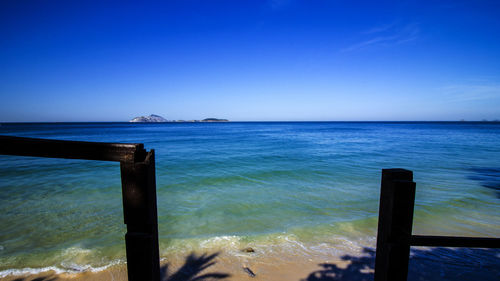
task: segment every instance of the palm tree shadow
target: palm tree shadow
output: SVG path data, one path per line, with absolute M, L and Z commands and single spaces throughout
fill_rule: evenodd
M 302 279 L 301 281 L 338 281 L 342 280 L 357 281 L 364 281 L 373 280 L 373 272 L 375 260 L 375 250 L 368 248 L 364 248 L 363 251 L 364 255 L 359 257 L 347 255 L 342 256 L 341 259 L 345 261 L 350 261 L 350 264 L 345 268 L 341 268 L 334 264 L 319 264 L 322 268 L 322 269 L 311 273 L 306 279 Z
M 169 263 L 161 267 L 161 281 L 209 281 L 223 279 L 230 277 L 230 274 L 222 273 L 218 272 L 210 273 L 199 275 L 203 271 L 216 263 L 214 259 L 219 255 L 217 253 L 210 255 L 205 254 L 197 256 L 192 252 L 186 259 L 184 265 L 174 273 L 169 273 Z
M 429 249 L 412 248 L 408 271 L 408 281 L 450 280 L 473 281 L 493 281 L 500 280 L 500 249 L 457 248 L 450 248 L 438 247 Z M 364 255 L 359 257 L 347 255 L 343 256 L 342 260 L 351 262 L 346 268 L 341 268 L 334 264 L 319 264 L 323 269 L 311 273 L 306 279 L 300 281 L 372 281 L 374 278 L 375 250 L 368 248 L 363 248 Z

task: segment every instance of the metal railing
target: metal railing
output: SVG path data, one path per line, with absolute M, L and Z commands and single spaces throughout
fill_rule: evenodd
M 147 152 L 142 144 L 130 144 L 69 141 L 0 136 L 0 154 L 10 155 L 91 160 L 111 161 L 120 162 L 124 221 L 127 226 L 127 232 L 125 237 L 128 281 L 160 281 L 157 210 L 155 171 L 155 157 L 154 150 Z

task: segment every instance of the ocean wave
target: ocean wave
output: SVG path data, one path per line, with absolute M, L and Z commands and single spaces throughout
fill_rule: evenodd
M 324 239 L 313 242 L 302 239 L 300 234 L 288 233 L 273 233 L 273 234 L 250 236 L 226 235 L 202 238 L 178 239 L 169 240 L 168 243 L 160 243 L 160 254 L 162 262 L 173 260 L 182 260 L 192 252 L 207 253 L 219 253 L 230 261 L 235 259 L 244 262 L 252 260 L 257 261 L 261 258 L 271 258 L 287 260 L 291 258 L 312 258 L 327 259 L 347 254 L 357 255 L 366 246 L 373 246 L 372 236 L 359 239 L 354 239 L 337 235 L 332 235 Z M 74 274 L 86 272 L 97 272 L 105 270 L 114 265 L 126 264 L 125 259 L 118 259 L 107 262 L 102 256 L 102 251 L 74 246 L 59 251 L 56 256 L 57 264 L 38 268 L 34 267 L 16 268 L 0 271 L 0 279 L 7 276 L 30 275 L 51 272 L 58 274 Z M 253 248 L 254 252 L 241 251 L 246 248 Z
M 85 272 L 99 272 L 107 269 L 112 266 L 118 265 L 124 263 L 121 261 L 114 261 L 106 265 L 97 267 L 89 265 L 80 265 L 74 264 L 62 266 L 61 267 L 55 266 L 51 266 L 39 268 L 33 268 L 9 269 L 0 271 L 0 278 L 3 278 L 9 276 L 34 275 L 49 272 L 53 272 L 56 274 L 73 274 Z
M 48 272 L 53 272 L 56 274 L 73 274 L 85 272 L 97 272 L 105 270 L 109 267 L 125 263 L 124 260 L 120 259 L 105 261 L 98 255 L 99 251 L 92 249 L 88 249 L 76 246 L 75 246 L 64 249 L 61 249 L 51 260 L 57 260 L 54 265 L 35 267 L 13 268 L 0 271 L 0 278 L 3 278 L 7 276 L 30 275 Z M 96 263 L 92 264 L 91 263 L 101 260 L 100 264 Z
M 249 247 L 255 249 L 255 253 L 250 254 L 254 257 L 286 255 L 290 253 L 313 257 L 339 255 L 347 253 L 357 253 L 364 247 L 373 247 L 375 243 L 374 237 L 366 236 L 355 238 L 339 235 L 324 235 L 315 241 L 309 240 L 307 236 L 303 237 L 302 233 L 285 232 L 260 235 L 245 236 L 231 235 L 226 235 L 204 238 L 176 239 L 172 239 L 167 243 L 160 243 L 160 248 L 161 256 L 180 256 L 188 254 L 191 252 L 223 252 L 230 256 L 247 256 L 249 255 L 241 250 Z

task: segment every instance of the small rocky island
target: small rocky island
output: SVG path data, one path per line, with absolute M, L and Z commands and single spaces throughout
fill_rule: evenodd
M 169 122 L 166 119 L 158 115 L 152 114 L 148 116 L 144 116 L 136 117 L 129 121 L 130 122 L 142 123 L 145 122 Z
M 200 121 L 202 122 L 229 122 L 229 120 L 225 119 L 211 118 L 207 118 L 202 120 Z
M 168 120 L 158 115 L 152 114 L 148 116 L 144 116 L 136 117 L 128 122 L 141 123 L 164 122 L 229 122 L 229 120 L 225 119 L 212 118 L 208 118 L 201 120 Z

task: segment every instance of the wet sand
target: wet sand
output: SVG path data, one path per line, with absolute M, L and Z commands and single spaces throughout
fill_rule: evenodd
M 317 263 L 307 262 L 306 263 L 285 265 L 281 264 L 260 264 L 254 267 L 247 267 L 256 275 L 252 277 L 241 264 L 238 270 L 230 272 L 227 268 L 232 266 L 225 265 L 218 263 L 198 273 L 195 277 L 201 277 L 199 281 L 220 280 L 272 280 L 281 281 L 300 280 L 305 279 L 311 272 L 322 269 Z M 115 266 L 106 270 L 94 273 L 90 272 L 71 274 L 61 274 L 57 275 L 50 272 L 35 275 L 23 276 L 10 276 L 0 280 L 5 281 L 62 281 L 66 280 L 77 281 L 86 281 L 90 280 L 101 281 L 108 281 L 112 280 L 121 281 L 127 281 L 126 267 L 122 265 L 120 266 Z M 177 281 L 183 281 L 192 280 L 190 270 L 178 272 L 182 265 L 175 263 L 168 265 L 169 273 L 165 274 L 165 265 L 162 265 L 162 280 Z M 338 262 L 341 264 L 347 262 Z
M 186 281 L 195 279 L 199 281 L 226 280 L 234 280 L 238 281 L 255 280 L 294 281 L 305 280 L 312 274 L 325 268 L 318 264 L 325 264 L 334 265 L 340 268 L 347 268 L 351 262 L 343 260 L 339 257 L 332 257 L 332 260 L 324 260 L 308 258 L 301 260 L 295 257 L 289 257 L 290 259 L 282 257 L 251 259 L 252 253 L 244 253 L 249 258 L 239 257 L 240 258 L 231 257 L 223 253 L 205 254 L 193 253 L 183 259 L 178 259 L 169 261 L 163 260 L 161 264 L 161 280 L 170 281 Z M 113 266 L 105 270 L 98 272 L 89 272 L 56 274 L 52 272 L 48 272 L 34 275 L 16 276 L 10 276 L 0 279 L 3 281 L 62 281 L 66 280 L 77 281 L 86 281 L 91 280 L 102 281 L 107 280 L 126 281 L 127 277 L 126 266 L 122 264 Z
M 161 281 L 213 281 L 217 280 L 254 281 L 260 280 L 273 281 L 368 281 L 373 280 L 375 255 L 374 250 L 370 248 L 364 248 L 355 255 L 351 254 L 332 255 L 331 259 L 308 257 L 294 254 L 270 256 L 258 256 L 258 253 L 242 253 L 236 257 L 233 253 L 193 253 L 187 256 L 164 259 L 161 264 Z M 409 267 L 408 281 L 460 280 L 465 281 L 495 281 L 500 280 L 500 249 L 436 248 L 413 247 Z M 113 266 L 100 272 L 86 272 L 67 274 L 57 274 L 49 272 L 35 275 L 23 276 L 7 276 L 0 281 L 86 281 L 90 280 L 105 281 L 127 281 L 126 265 L 122 264 Z

